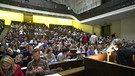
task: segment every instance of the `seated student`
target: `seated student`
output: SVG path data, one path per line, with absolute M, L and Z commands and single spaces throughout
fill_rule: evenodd
M 20 53 L 20 48 L 19 50 L 17 45 L 12 45 L 11 48 L 13 51 Z
M 7 54 L 5 52 L 5 47 L 4 46 L 0 46 L 0 59 Z
M 61 53 L 60 52 L 57 56 L 57 60 L 59 61 L 63 61 L 67 59 L 67 57 L 69 50 L 68 48 L 64 48 Z
M 44 56 L 46 60 L 50 62 L 51 63 L 55 62 L 56 60 L 55 55 L 53 53 L 53 49 L 51 47 L 47 49 L 47 54 Z
M 50 69 L 47 61 L 40 58 L 40 50 L 38 49 L 34 49 L 32 52 L 33 60 L 28 63 L 27 67 L 26 76 L 43 76 L 50 73 Z
M 26 51 L 23 52 L 24 59 L 23 57 L 23 60 L 26 67 L 28 63 L 32 60 L 32 56 L 33 46 L 31 45 L 29 45 Z
M 7 56 L 2 57 L 1 61 L 0 62 L 0 76 L 24 76 L 24 74 L 21 69 L 19 65 L 15 64 L 13 59 L 9 56 L 5 55 Z
M 20 53 L 13 51 L 13 48 L 12 50 L 9 46 L 7 49 L 7 55 L 8 55 L 13 58 L 14 58 Z
M 15 59 L 15 63 L 21 66 L 21 67 L 25 67 L 23 61 L 23 56 L 24 55 L 20 54 L 16 56 Z
M 95 50 L 93 45 L 90 45 L 87 52 L 87 56 L 94 55 L 95 55 Z

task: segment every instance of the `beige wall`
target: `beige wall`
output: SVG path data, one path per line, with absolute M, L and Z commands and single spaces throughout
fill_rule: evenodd
M 39 15 L 33 15 L 33 22 L 36 23 L 43 23 L 47 25 L 49 28 L 49 24 L 63 25 L 72 25 L 72 19 L 68 19 L 56 17 L 47 16 Z
M 116 33 L 116 37 L 120 37 L 121 35 L 121 21 L 119 20 L 117 21 L 112 22 L 111 30 L 111 34 Z
M 128 18 L 116 21 L 112 22 L 111 31 L 111 33 L 115 33 L 114 32 L 116 33 L 116 37 L 119 37 L 123 39 L 123 38 L 127 40 L 131 40 L 129 41 L 134 40 L 135 40 L 135 17 L 130 17 L 132 18 Z
M 121 38 L 125 38 L 127 40 L 135 40 L 135 17 L 131 17 L 133 18 L 129 18 L 121 20 Z

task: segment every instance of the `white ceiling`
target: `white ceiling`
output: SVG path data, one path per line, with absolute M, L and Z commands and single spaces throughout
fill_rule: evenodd
M 110 12 L 103 14 L 90 18 L 80 21 L 80 23 L 88 24 L 93 25 L 97 25 L 107 23 L 111 23 L 113 21 L 119 20 L 131 17 L 134 17 L 135 15 L 135 5 L 133 5 L 120 9 Z
M 117 20 L 121 20 L 126 18 L 133 17 L 135 16 L 135 10 L 131 10 L 133 11 L 129 11 L 117 14 L 105 17 L 91 21 L 84 22 L 84 24 L 97 25 L 106 23 L 110 23 Z

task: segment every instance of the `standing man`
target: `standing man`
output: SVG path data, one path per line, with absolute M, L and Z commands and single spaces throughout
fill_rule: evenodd
M 63 61 L 69 58 L 67 58 L 67 57 L 69 50 L 69 48 L 64 48 L 61 53 L 60 52 L 57 56 L 57 60 L 59 61 Z
M 27 67 L 26 76 L 43 76 L 50 73 L 50 69 L 47 61 L 40 58 L 40 50 L 38 49 L 34 49 L 32 52 L 33 60 L 28 63 Z
M 93 45 L 98 44 L 98 38 L 96 34 L 97 33 L 93 33 L 93 35 L 91 35 L 91 37 L 89 39 L 90 44 Z

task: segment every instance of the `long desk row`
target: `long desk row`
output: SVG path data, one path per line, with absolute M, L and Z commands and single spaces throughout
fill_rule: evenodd
M 107 54 L 101 54 L 90 56 L 85 58 L 84 64 L 85 65 L 81 67 L 77 67 L 69 70 L 63 71 L 57 74 L 60 74 L 62 76 L 135 76 L 135 69 L 134 67 L 130 67 L 118 64 L 117 65 L 114 61 L 116 60 L 114 60 L 116 56 L 115 52 L 114 55 L 113 53 L 110 57 L 109 55 L 109 60 L 110 62 L 107 61 Z M 135 55 L 133 55 L 133 60 L 135 63 Z
M 108 61 L 107 56 L 108 58 L 107 54 L 103 54 L 95 55 L 88 57 L 85 58 L 84 67 L 85 65 L 85 76 L 89 76 L 87 75 L 92 76 L 135 76 L 135 68 L 134 66 L 132 67 L 122 65 L 115 63 L 116 54 L 115 52 L 113 53 L 109 56 L 109 61 L 108 63 L 107 59 Z M 133 55 L 133 59 L 134 63 L 133 63 L 135 66 L 135 55 Z
M 74 60 L 62 62 L 57 63 L 48 65 L 50 66 L 50 69 L 54 69 L 55 68 L 60 67 L 64 69 L 63 71 L 57 73 L 61 76 L 135 76 L 135 69 L 134 67 L 130 67 L 118 64 L 117 65 L 114 61 L 114 58 L 113 57 L 117 56 L 114 54 L 111 55 L 109 59 L 110 59 L 110 62 L 107 61 L 107 54 L 97 54 L 99 55 L 88 56 L 90 57 L 85 57 L 84 61 L 84 65 L 82 61 L 83 60 Z M 133 60 L 135 63 L 135 54 L 133 57 L 134 60 Z
M 115 63 L 103 61 L 95 60 L 96 59 L 85 58 L 85 64 L 84 62 L 85 70 L 85 76 L 89 76 L 87 75 L 92 76 L 135 76 L 135 68 L 122 65 L 117 64 Z
M 68 61 L 59 62 L 51 64 L 49 64 L 50 69 L 55 69 L 59 67 L 63 69 L 64 71 L 70 69 L 78 67 L 83 66 L 83 64 L 82 60 L 66 60 Z M 26 72 L 27 68 L 28 67 L 23 67 L 21 68 L 24 73 Z

